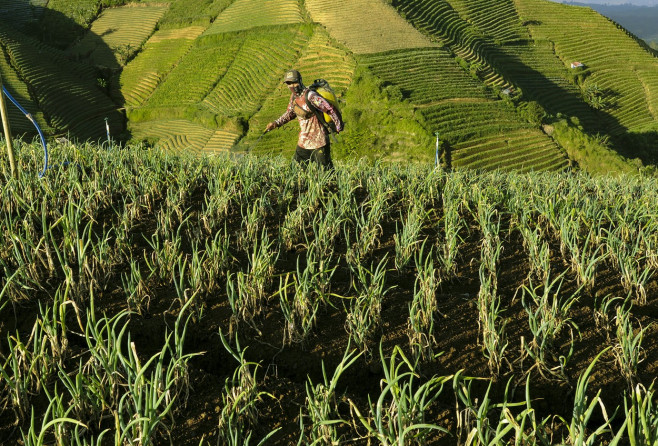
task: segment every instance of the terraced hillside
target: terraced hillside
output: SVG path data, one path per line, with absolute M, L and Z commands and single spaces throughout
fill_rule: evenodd
M 645 159 L 655 162 L 658 157 L 658 117 L 654 90 L 658 68 L 658 59 L 643 49 L 638 41 L 612 22 L 588 8 L 574 7 L 537 0 L 515 0 L 519 12 L 527 22 L 529 30 L 535 39 L 545 39 L 553 43 L 556 56 L 567 66 L 576 60 L 584 64 L 588 75 L 583 84 L 583 88 L 596 88 L 605 101 L 602 105 L 605 112 L 598 115 L 603 120 L 606 132 L 630 144 L 640 145 Z M 629 134 L 637 136 L 628 138 Z
M 566 120 L 570 132 L 602 150 L 612 149 L 645 162 L 655 162 L 651 149 L 658 137 L 658 62 L 628 34 L 591 10 L 556 4 L 543 0 L 208 0 L 138 1 L 64 0 L 0 0 L 0 45 L 5 56 L 1 68 L 8 84 L 56 134 L 96 139 L 105 137 L 104 117 L 117 138 L 139 140 L 171 149 L 213 153 L 247 149 L 262 153 L 292 153 L 298 133 L 294 123 L 263 136 L 264 126 L 284 112 L 289 96 L 280 79 L 289 67 L 299 68 L 306 81 L 325 77 L 337 91 L 348 126 L 333 144 L 335 156 L 364 155 L 395 161 L 410 159 L 434 160 L 434 133 L 442 139 L 442 161 L 455 167 L 560 170 L 570 164 L 565 151 L 586 149 L 552 130 L 554 122 Z M 20 115 L 11 114 L 17 132 L 31 132 Z M 568 68 L 574 60 L 587 64 L 576 73 Z

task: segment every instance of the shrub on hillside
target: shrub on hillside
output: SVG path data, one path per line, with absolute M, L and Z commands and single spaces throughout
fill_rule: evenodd
M 543 107 L 539 103 L 535 101 L 531 101 L 519 105 L 518 110 L 520 116 L 525 120 L 537 127 L 540 127 L 547 115 L 547 114 Z

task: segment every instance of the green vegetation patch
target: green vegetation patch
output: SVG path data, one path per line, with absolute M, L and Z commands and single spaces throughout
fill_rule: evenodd
M 0 75 L 2 79 L 2 84 L 19 103 L 25 109 L 34 116 L 40 126 L 45 127 L 45 121 L 37 106 L 30 96 L 28 86 L 20 78 L 4 57 L 0 57 Z M 34 128 L 32 124 L 17 107 L 8 100 L 6 102 L 11 132 L 15 136 L 27 133 L 34 133 Z
M 229 125 L 221 129 L 211 129 L 185 119 L 172 119 L 170 120 L 163 120 L 132 123 L 129 129 L 133 140 L 140 141 L 146 141 L 154 143 L 156 147 L 177 152 L 215 153 L 229 151 L 240 134 L 234 125 Z
M 97 16 L 100 10 L 101 0 L 49 0 L 38 25 L 39 33 L 46 42 L 57 47 L 64 48 L 83 36 L 89 26 Z M 18 2 L 25 2 L 22 0 L 18 0 Z
M 653 118 L 649 111 L 644 88 L 642 83 L 632 72 L 636 70 L 658 70 L 658 61 L 623 31 L 612 22 L 590 9 L 537 0 L 523 0 L 518 2 L 519 12 L 534 37 L 554 41 L 556 53 L 568 68 L 572 62 L 580 62 L 587 67 L 589 75 L 583 84 L 585 96 L 587 87 L 595 84 L 602 94 L 603 103 L 590 103 L 594 108 L 601 109 L 600 117 L 614 133 L 621 133 L 637 125 L 641 126 Z
M 503 43 L 528 38 L 528 33 L 521 23 L 512 0 L 449 0 L 449 3 L 458 11 L 460 15 L 471 23 L 475 25 L 482 31 L 484 35 L 498 43 Z
M 69 132 L 70 137 L 83 139 L 90 138 L 94 139 L 105 133 L 104 117 L 108 117 L 112 129 L 120 129 L 124 127 L 123 119 L 116 110 L 117 106 L 98 88 L 96 79 L 93 74 L 83 69 L 77 70 L 77 64 L 68 62 L 58 51 L 45 52 L 43 46 L 19 33 L 12 33 L 0 26 L 0 41 L 12 64 L 21 78 L 28 84 L 32 97 L 47 117 L 51 126 L 57 130 Z

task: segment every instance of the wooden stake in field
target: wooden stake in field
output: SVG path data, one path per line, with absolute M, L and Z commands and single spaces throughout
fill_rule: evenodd
M 3 91 L 2 77 L 0 73 L 0 113 L 2 121 L 5 138 L 7 143 L 7 147 L 9 158 L 11 173 L 14 178 L 18 178 L 19 173 L 16 167 L 12 143 L 11 134 L 6 106 Z

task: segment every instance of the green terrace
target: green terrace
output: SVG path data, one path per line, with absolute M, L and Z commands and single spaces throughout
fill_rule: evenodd
M 2 78 L 3 85 L 18 102 L 27 110 L 37 110 L 36 105 L 30 96 L 28 86 L 20 79 L 18 75 L 6 60 L 3 57 L 0 61 L 0 74 Z M 7 107 L 11 128 L 18 133 L 28 132 L 32 131 L 32 125 L 23 115 L 19 109 L 10 104 Z M 45 127 L 46 123 L 42 113 L 35 113 L 34 116 L 40 126 Z
M 236 0 L 228 7 L 215 19 L 210 27 L 206 30 L 206 35 L 218 34 L 243 30 L 256 27 L 281 25 L 301 23 L 303 20 L 297 0 Z
M 482 84 L 471 77 L 456 63 L 454 57 L 444 48 L 421 48 L 366 55 L 358 59 L 377 76 L 386 82 L 398 86 L 405 97 L 415 104 L 426 104 L 450 98 L 485 98 L 492 99 L 491 94 L 487 94 Z
M 93 23 L 83 39 L 68 50 L 75 59 L 88 58 L 90 64 L 114 69 L 118 69 L 122 65 L 137 51 L 153 32 L 157 23 L 166 11 L 167 6 L 159 6 L 135 4 L 127 6 L 105 9 Z
M 143 49 L 125 68 L 121 73 L 120 90 L 124 98 L 127 107 L 139 106 L 145 103 L 155 91 L 163 80 L 181 61 L 190 50 L 196 38 L 204 28 L 198 27 L 190 27 L 183 30 L 157 30 L 146 43 Z M 199 68 L 205 66 L 199 64 Z
M 449 2 L 456 11 L 465 19 L 476 26 L 486 37 L 494 40 L 500 43 L 513 42 L 519 40 L 523 40 L 528 38 L 528 32 L 522 25 L 512 0 L 496 0 L 492 1 L 470 0 L 450 0 Z

